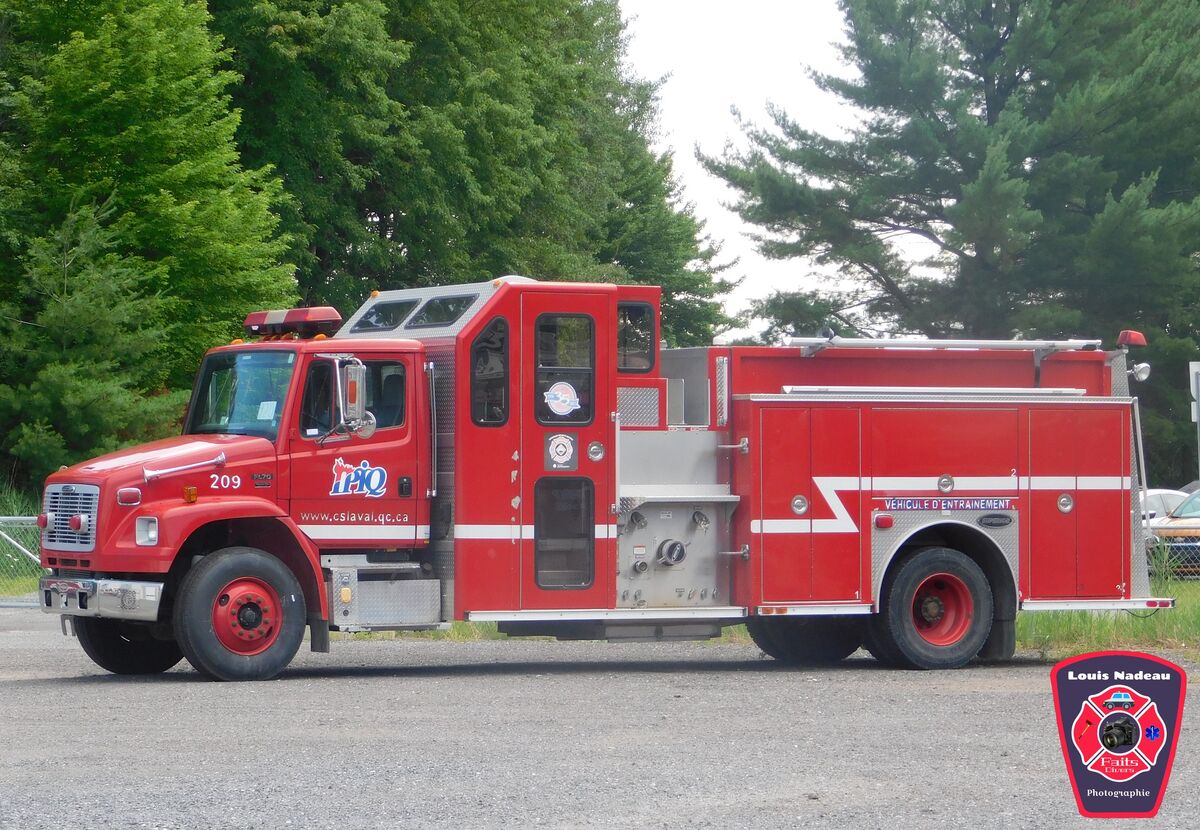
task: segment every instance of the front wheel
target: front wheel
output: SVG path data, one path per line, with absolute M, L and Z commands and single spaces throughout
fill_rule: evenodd
M 300 586 L 293 573 L 278 559 L 256 548 L 234 547 L 217 551 L 204 557 L 184 578 L 174 612 L 175 629 L 184 656 L 202 674 L 218 680 L 264 680 L 275 676 L 289 664 L 302 642 L 305 623 L 305 604 Z
M 882 611 L 872 620 L 871 638 L 887 662 L 916 669 L 944 669 L 961 667 L 977 655 L 987 639 L 991 629 L 993 613 L 993 598 L 986 576 L 977 564 L 959 551 L 946 548 L 927 548 L 917 552 L 900 564 L 885 586 Z
M 78 640 L 85 653 L 99 666 L 112 673 L 124 675 L 145 675 L 162 673 L 175 666 L 184 656 L 174 640 L 157 640 L 152 637 L 147 627 L 111 619 L 84 617 L 76 617 L 73 622 L 74 630 Z

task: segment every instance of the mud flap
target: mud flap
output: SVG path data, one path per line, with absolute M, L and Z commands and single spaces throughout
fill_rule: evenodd
M 990 633 L 978 655 L 979 660 L 988 662 L 1005 661 L 1010 660 L 1015 652 L 1016 631 L 1015 619 L 994 619 Z

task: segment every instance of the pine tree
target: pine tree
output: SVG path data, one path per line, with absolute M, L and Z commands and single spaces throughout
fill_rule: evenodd
M 861 124 L 842 138 L 776 110 L 771 128 L 746 127 L 752 150 L 705 160 L 708 168 L 738 190 L 740 215 L 763 229 L 762 250 L 772 257 L 806 257 L 837 272 L 850 291 L 826 287 L 814 297 L 830 307 L 861 306 L 864 320 L 875 326 L 938 336 L 1113 336 L 1119 328 L 1143 328 L 1152 338 L 1151 358 L 1163 357 L 1168 376 L 1146 391 L 1153 410 L 1147 419 L 1152 464 L 1159 474 L 1180 480 L 1187 418 L 1178 353 L 1194 349 L 1200 315 L 1200 171 L 1195 90 L 1200 82 L 1200 7 L 1186 0 L 1151 3 L 1096 3 L 1051 0 L 842 0 L 849 38 L 843 54 L 856 72 L 849 78 L 818 74 L 819 85 L 862 113 Z M 911 239 L 935 253 L 915 267 Z
M 165 368 L 156 358 L 163 330 L 164 302 L 146 289 L 160 280 L 165 267 L 117 253 L 119 235 L 108 223 L 115 215 L 115 206 L 88 204 L 71 208 L 64 222 L 49 235 L 29 240 L 20 292 L 0 306 L 0 337 L 5 344 L 7 382 L 0 385 L 0 447 L 14 458 L 27 479 L 36 483 L 55 468 L 135 442 L 163 436 L 176 427 L 186 394 L 164 392 Z

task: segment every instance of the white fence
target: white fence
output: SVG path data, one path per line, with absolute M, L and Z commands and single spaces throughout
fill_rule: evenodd
M 0 606 L 27 605 L 37 605 L 37 581 L 46 572 L 41 568 L 38 556 L 40 530 L 34 517 L 10 517 L 0 516 Z

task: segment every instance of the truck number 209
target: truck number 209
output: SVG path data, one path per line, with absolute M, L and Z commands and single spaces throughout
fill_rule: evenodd
M 237 489 L 241 487 L 242 480 L 240 475 L 226 475 L 210 474 L 210 481 L 212 489 Z

